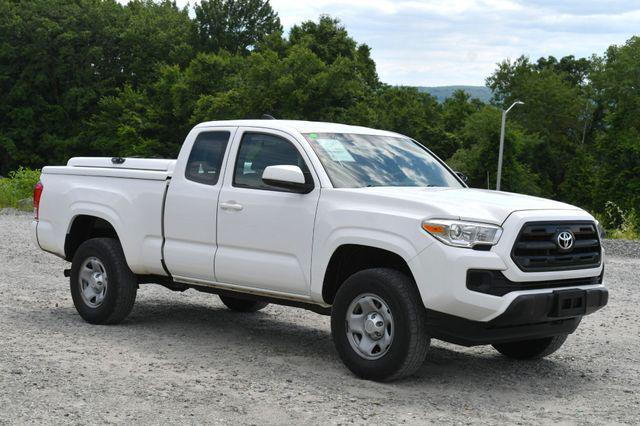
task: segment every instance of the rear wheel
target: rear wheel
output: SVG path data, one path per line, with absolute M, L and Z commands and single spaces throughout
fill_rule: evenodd
M 115 324 L 121 322 L 131 311 L 135 301 L 137 290 L 137 279 L 127 265 L 120 243 L 116 240 L 109 238 L 95 238 L 86 241 L 78 249 L 73 257 L 70 279 L 70 288 L 73 301 L 78 312 L 83 319 L 92 324 Z
M 569 335 L 565 334 L 546 338 L 504 343 L 491 345 L 503 355 L 510 358 L 522 360 L 531 359 L 539 359 L 547 356 L 557 351 L 564 343 Z
M 246 312 L 244 313 L 256 312 L 268 306 L 267 302 L 243 299 L 228 296 L 224 296 L 220 295 L 221 301 L 230 309 L 237 312 Z
M 423 364 L 430 340 L 426 332 L 426 313 L 418 292 L 411 278 L 399 271 L 383 268 L 376 268 L 358 272 L 347 279 L 337 292 L 332 309 L 331 327 L 334 343 L 341 358 L 347 367 L 360 378 L 381 381 L 391 381 L 407 376 L 415 372 Z

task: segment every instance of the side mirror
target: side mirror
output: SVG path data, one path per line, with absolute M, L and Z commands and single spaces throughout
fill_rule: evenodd
M 265 168 L 262 175 L 263 182 L 271 186 L 285 189 L 293 192 L 305 194 L 311 192 L 313 189 L 313 184 L 307 184 L 303 172 L 298 166 L 290 165 L 273 165 Z
M 468 176 L 461 172 L 455 172 L 458 177 L 464 182 L 466 183 L 468 180 Z

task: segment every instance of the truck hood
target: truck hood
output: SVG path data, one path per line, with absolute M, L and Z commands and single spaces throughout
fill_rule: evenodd
M 580 208 L 564 203 L 542 198 L 513 193 L 489 190 L 465 188 L 455 189 L 451 188 L 399 187 L 372 187 L 357 189 L 360 191 L 386 198 L 392 198 L 401 202 L 416 202 L 430 206 L 429 211 L 434 212 L 432 218 L 469 220 L 490 223 L 501 225 L 512 212 L 526 210 L 566 210 L 581 211 Z

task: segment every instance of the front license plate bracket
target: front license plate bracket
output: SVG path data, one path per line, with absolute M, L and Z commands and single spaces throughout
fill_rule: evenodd
M 553 309 L 550 316 L 555 317 L 572 317 L 584 315 L 586 312 L 586 290 L 570 289 L 572 290 L 557 290 L 553 292 L 554 298 Z

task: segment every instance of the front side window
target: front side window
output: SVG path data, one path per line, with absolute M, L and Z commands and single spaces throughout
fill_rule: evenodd
M 230 132 L 226 131 L 213 131 L 209 132 L 203 132 L 198 135 L 195 141 L 187 163 L 185 174 L 187 179 L 204 184 L 215 185 L 218 181 L 226 147 L 230 137 Z
M 238 187 L 283 191 L 284 190 L 267 184 L 262 181 L 262 175 L 266 167 L 277 165 L 294 165 L 300 167 L 307 183 L 311 182 L 311 175 L 300 153 L 292 143 L 285 139 L 274 135 L 259 133 L 245 133 L 242 138 L 238 152 L 235 166 L 233 184 Z
M 334 133 L 310 133 L 304 135 L 320 159 L 335 188 L 353 188 L 383 186 L 451 187 L 458 188 L 464 187 L 459 180 L 439 161 L 427 151 L 409 138 L 377 135 Z

